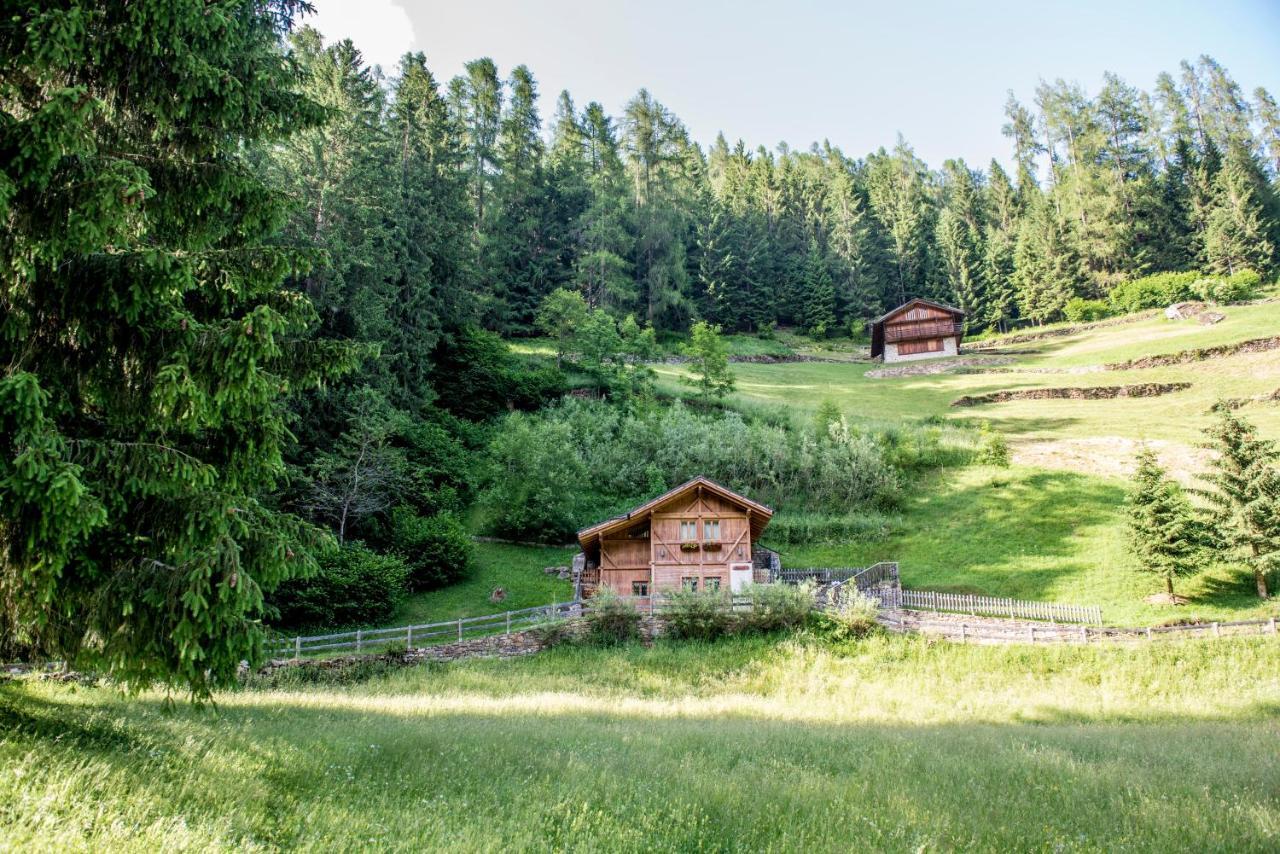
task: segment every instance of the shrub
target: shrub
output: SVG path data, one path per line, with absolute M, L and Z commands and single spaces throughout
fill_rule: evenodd
M 375 622 L 390 617 L 406 591 L 409 569 L 398 556 L 377 554 L 358 542 L 350 543 L 322 554 L 319 559 L 320 571 L 310 578 L 287 580 L 274 592 L 271 602 L 279 612 L 278 625 L 284 627 L 311 626 L 333 626 Z
M 1147 309 L 1166 307 L 1170 304 L 1195 298 L 1194 284 L 1201 277 L 1196 271 L 1176 273 L 1159 273 L 1124 282 L 1114 288 L 1109 295 L 1109 300 L 1116 313 L 1130 313 Z
M 1066 320 L 1073 322 L 1091 322 L 1107 318 L 1111 313 L 1111 305 L 1105 300 L 1097 299 L 1093 300 L 1076 297 L 1068 301 L 1064 309 Z
M 976 463 L 1001 467 L 1009 467 L 1011 460 L 1009 446 L 1003 434 L 991 429 L 989 425 L 984 424 L 981 431 L 982 442 L 975 456 Z
M 671 637 L 677 639 L 710 641 L 729 633 L 737 620 L 730 609 L 728 599 L 719 593 L 703 593 L 687 591 L 680 591 L 671 594 L 662 614 L 666 632 Z
M 616 595 L 607 591 L 598 594 L 591 599 L 589 607 L 586 612 L 586 619 L 588 627 L 588 638 L 594 643 L 601 645 L 616 645 L 639 639 L 641 616 L 633 606 Z
M 568 620 L 558 619 L 542 622 L 534 625 L 527 630 L 543 647 L 548 648 L 559 646 L 573 640 L 574 636 L 572 625 Z
M 892 529 L 889 517 L 874 511 L 861 511 L 837 515 L 818 513 L 780 513 L 774 516 L 768 528 L 768 536 L 771 543 L 802 544 L 847 542 L 851 541 L 872 542 L 886 539 Z
M 1254 298 L 1261 285 L 1261 276 L 1253 270 L 1241 270 L 1228 277 L 1206 277 L 1197 281 L 1194 286 L 1197 296 L 1204 300 L 1217 303 L 1241 302 Z
M 876 619 L 879 611 L 879 602 L 875 598 L 868 596 L 857 590 L 846 590 L 835 607 L 819 612 L 814 612 L 813 620 L 817 631 L 830 640 L 840 642 L 861 638 L 879 629 L 879 625 Z
M 445 513 L 430 517 L 419 517 L 406 507 L 401 507 L 392 512 L 392 539 L 394 547 L 409 568 L 409 585 L 414 590 L 434 589 L 459 581 L 467 575 L 474 557 L 474 544 L 463 524 L 453 514 Z
M 751 601 L 751 610 L 741 617 L 742 628 L 758 632 L 768 632 L 796 628 L 804 624 L 808 618 L 813 606 L 813 585 L 807 583 L 798 585 L 778 584 L 752 584 L 747 587 L 745 594 Z

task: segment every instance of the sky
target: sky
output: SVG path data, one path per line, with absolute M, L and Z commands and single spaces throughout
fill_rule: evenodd
M 1114 71 L 1136 86 L 1149 90 L 1160 70 L 1176 73 L 1179 61 L 1207 53 L 1224 65 L 1248 95 L 1259 85 L 1280 96 L 1280 0 L 1078 0 L 1068 3 L 1039 3 L 1034 0 L 895 2 L 660 0 L 624 2 L 565 0 L 312 0 L 318 11 L 305 20 L 331 40 L 350 37 L 370 61 L 391 72 L 405 50 L 422 51 L 441 84 L 461 72 L 466 61 L 489 55 L 505 78 L 516 65 L 527 64 L 538 81 L 544 127 L 548 127 L 559 91 L 568 89 L 579 109 L 595 99 L 615 117 L 642 86 L 673 111 L 705 148 L 722 130 L 731 143 L 740 138 L 754 146 L 805 148 L 825 138 L 855 158 L 894 144 L 899 133 L 935 169 L 948 157 L 962 157 L 977 168 L 995 157 L 1008 164 L 1011 144 L 1000 133 L 1008 90 L 1029 103 L 1039 81 L 1063 78 L 1096 92 L 1104 71 Z

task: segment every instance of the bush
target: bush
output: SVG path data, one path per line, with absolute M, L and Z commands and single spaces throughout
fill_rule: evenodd
M 982 441 L 975 456 L 976 463 L 1001 467 L 1009 467 L 1011 460 L 1009 446 L 1003 434 L 991 429 L 988 424 L 984 424 L 981 431 Z
M 807 583 L 798 585 L 772 584 L 749 585 L 744 593 L 751 601 L 751 610 L 740 618 L 742 628 L 761 633 L 796 628 L 806 623 L 813 606 L 813 586 Z
M 814 613 L 813 622 L 818 633 L 832 641 L 841 642 L 861 638 L 879 630 L 879 624 L 876 619 L 879 611 L 879 601 L 856 590 L 846 590 L 839 602 L 834 608 Z
M 675 639 L 710 641 L 717 639 L 730 632 L 737 620 L 730 609 L 728 599 L 719 593 L 680 591 L 671 594 L 662 614 L 667 635 Z
M 639 639 L 641 616 L 632 605 L 611 592 L 605 591 L 593 597 L 586 612 L 586 620 L 588 627 L 588 637 L 591 642 L 601 645 L 616 645 Z
M 888 516 L 872 511 L 862 511 L 837 515 L 818 513 L 778 513 L 771 521 L 767 532 L 770 543 L 803 544 L 857 542 L 874 542 L 886 539 L 891 531 L 891 522 Z
M 401 507 L 392 512 L 392 541 L 395 549 L 402 557 L 409 569 L 409 585 L 414 590 L 436 589 L 458 581 L 467 575 L 474 557 L 474 544 L 464 525 L 453 514 L 445 513 L 430 517 L 419 517 L 406 507 Z
M 556 619 L 543 622 L 534 625 L 527 630 L 544 648 L 552 648 L 573 641 L 574 635 L 570 621 L 562 619 Z
M 377 554 L 358 542 L 350 543 L 322 554 L 319 559 L 320 571 L 314 577 L 285 581 L 273 594 L 271 602 L 279 612 L 278 625 L 282 627 L 354 625 L 374 622 L 390 618 L 406 591 L 410 568 L 398 556 Z
M 1177 273 L 1159 273 L 1124 282 L 1114 288 L 1109 295 L 1109 300 L 1116 313 L 1130 313 L 1153 308 L 1162 308 L 1174 303 L 1195 298 L 1194 284 L 1200 277 L 1199 273 L 1192 271 Z
M 1105 300 L 1093 300 L 1076 297 L 1068 301 L 1064 309 L 1066 320 L 1073 322 L 1091 322 L 1103 319 L 1111 315 L 1111 305 Z
M 1194 286 L 1197 296 L 1203 300 L 1218 303 L 1242 302 L 1255 297 L 1261 285 L 1261 275 L 1251 270 L 1241 270 L 1228 277 L 1206 277 L 1197 281 Z

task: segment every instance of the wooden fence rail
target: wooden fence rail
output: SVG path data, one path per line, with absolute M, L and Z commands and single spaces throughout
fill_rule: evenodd
M 963 642 L 988 643 L 1058 643 L 1133 642 L 1152 641 L 1163 638 L 1212 638 L 1280 635 L 1276 618 L 1145 627 L 1107 627 L 1083 625 L 1002 623 L 982 618 L 967 622 L 952 615 L 931 617 L 927 613 L 907 611 L 883 611 L 878 620 L 890 630 L 902 632 L 921 632 Z
M 502 633 L 509 634 L 515 629 L 524 629 L 540 623 L 581 615 L 583 608 L 582 602 L 565 602 L 441 622 L 305 636 L 273 635 L 267 639 L 266 651 L 269 656 L 290 655 L 297 657 L 307 653 L 348 649 L 360 652 L 402 643 L 408 648 L 419 642 L 435 639 L 463 640 L 467 637 Z
M 883 607 L 951 612 L 975 615 L 1044 621 L 1052 623 L 1061 622 L 1098 625 L 1102 623 L 1101 607 L 1031 601 L 900 588 L 885 591 L 881 599 Z

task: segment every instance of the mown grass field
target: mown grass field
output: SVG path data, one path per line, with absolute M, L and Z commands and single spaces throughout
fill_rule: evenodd
M 974 647 L 887 636 L 838 648 L 801 636 L 599 650 L 564 648 L 526 659 L 417 667 L 346 686 L 303 684 L 222 694 L 215 709 L 166 708 L 162 697 L 123 698 L 111 690 L 29 683 L 0 686 L 0 837 L 8 849 L 81 850 L 822 851 L 876 850 L 1267 851 L 1280 846 L 1280 658 L 1271 638 L 1118 647 Z

